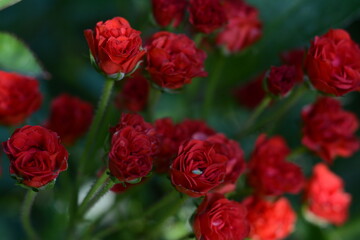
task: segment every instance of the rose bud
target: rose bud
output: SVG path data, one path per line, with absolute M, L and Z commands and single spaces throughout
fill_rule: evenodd
M 302 131 L 303 133 L 302 144 L 314 152 L 325 161 L 328 163 L 332 163 L 337 156 L 345 157 L 349 157 L 360 148 L 360 141 L 355 135 L 356 132 L 359 126 L 359 121 L 355 114 L 344 110 L 341 107 L 340 102 L 334 99 L 326 97 L 319 98 L 313 105 L 305 107 L 302 112 L 303 127 Z
M 342 225 L 347 220 L 349 207 L 351 200 L 351 195 L 344 192 L 343 180 L 328 169 L 324 163 L 318 163 L 313 170 L 313 176 L 309 180 L 305 189 L 306 211 L 306 216 L 309 221 L 322 225 L 329 223 L 337 225 Z
M 187 0 L 152 0 L 152 8 L 154 17 L 157 23 L 161 26 L 165 27 L 171 24 L 173 27 L 177 27 L 181 22 L 183 18 L 187 4 Z
M 217 152 L 221 153 L 229 159 L 226 163 L 226 170 L 224 182 L 218 187 L 213 191 L 223 194 L 228 193 L 234 191 L 236 187 L 236 183 L 240 175 L 240 174 L 244 172 L 245 168 L 244 152 L 240 147 L 238 143 L 232 140 L 228 139 L 225 135 L 220 134 L 213 135 L 206 139 L 208 142 L 216 144 Z
M 95 62 L 102 72 L 103 72 L 109 77 L 117 79 L 122 79 L 124 75 L 133 72 L 139 64 L 146 51 L 142 49 L 142 40 L 140 36 L 141 31 L 133 30 L 127 20 L 121 17 L 116 17 L 105 22 L 100 21 L 96 25 L 94 31 L 90 29 L 85 30 L 84 34 Z
M 158 85 L 163 88 L 174 89 L 181 88 L 183 85 L 191 82 L 192 78 L 197 77 L 204 77 L 208 75 L 204 70 L 204 62 L 206 58 L 206 52 L 196 48 L 195 43 L 184 34 L 178 34 L 167 32 L 159 32 L 154 34 L 147 45 L 147 66 L 146 70 L 150 73 L 152 80 Z
M 297 67 L 293 66 L 283 65 L 279 67 L 271 67 L 271 69 L 269 75 L 267 79 L 267 85 L 268 89 L 271 93 L 275 95 L 279 95 L 284 97 L 286 95 L 291 91 L 294 86 L 296 82 L 300 82 L 302 78 L 302 75 L 298 75 Z
M 51 104 L 51 111 L 50 116 L 48 120 L 44 126 L 54 131 L 61 137 L 62 141 L 66 144 L 71 145 L 80 137 L 85 134 L 90 126 L 92 120 L 93 114 L 93 109 L 92 105 L 76 97 L 71 96 L 67 94 L 62 94 L 53 100 Z
M 25 76 L 15 73 L 0 71 L 0 124 L 5 125 L 16 125 L 21 123 L 34 112 L 40 107 L 42 100 L 42 96 L 39 90 L 39 84 L 37 80 L 33 78 Z
M 234 92 L 235 99 L 236 99 L 239 104 L 249 109 L 253 109 L 257 107 L 262 101 L 266 95 L 266 93 L 264 89 L 263 88 L 263 81 L 265 74 L 261 74 L 254 79 L 244 85 L 237 88 Z
M 195 213 L 193 225 L 193 229 L 197 240 L 241 240 L 246 238 L 249 232 L 249 225 L 246 219 L 247 211 L 241 203 L 229 200 L 220 194 L 211 193 L 207 195 Z
M 249 184 L 254 187 L 256 193 L 262 195 L 279 196 L 285 193 L 289 193 L 296 194 L 304 187 L 305 179 L 300 167 L 293 163 L 286 161 L 286 156 L 290 155 L 290 150 L 282 137 L 278 136 L 268 138 L 263 134 L 258 137 L 255 145 L 255 149 L 252 154 L 248 166 L 249 170 L 248 177 Z
M 206 141 L 196 140 L 193 139 L 185 142 L 179 147 L 178 155 L 173 161 L 170 169 L 171 173 L 171 181 L 178 191 L 182 192 L 192 197 L 197 197 L 204 196 L 206 193 L 222 184 L 225 178 L 227 157 L 217 152 L 217 150 L 212 143 Z
M 120 110 L 125 108 L 126 109 L 133 112 L 138 112 L 143 110 L 146 106 L 148 102 L 150 87 L 147 79 L 143 77 L 140 73 L 136 73 L 133 77 L 127 78 L 122 88 L 121 92 L 117 95 L 115 104 Z
M 217 45 L 223 45 L 228 52 L 233 53 L 238 52 L 254 43 L 259 40 L 262 34 L 262 24 L 259 18 L 257 9 L 249 5 L 242 1 L 228 0 L 224 2 L 224 8 L 228 18 L 228 22 L 224 29 L 218 35 L 216 39 Z
M 328 31 L 325 35 L 318 37 L 318 36 L 312 41 L 310 49 L 308 51 L 306 59 L 306 67 L 307 73 L 311 81 L 315 88 L 325 93 L 340 96 L 352 91 L 356 91 L 360 90 L 360 48 L 351 38 L 349 34 L 344 30 L 338 29 Z
M 43 127 L 39 126 L 27 126 L 17 129 L 7 141 L 3 143 L 3 148 L 10 161 L 10 174 L 21 184 L 33 188 L 41 188 L 55 180 L 61 171 L 67 170 L 68 153 L 65 148 L 61 145 L 59 136 L 54 132 Z
M 250 225 L 250 231 L 249 238 L 255 240 L 277 240 L 284 239 L 290 235 L 293 232 L 296 220 L 296 215 L 290 204 L 287 199 L 283 197 L 278 199 L 273 202 L 268 201 L 255 197 L 249 197 L 242 202 L 246 208 L 248 212 L 247 219 Z

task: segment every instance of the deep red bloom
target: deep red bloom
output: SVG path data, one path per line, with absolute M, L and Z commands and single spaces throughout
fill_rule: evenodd
M 306 53 L 304 49 L 296 49 L 285 52 L 283 52 L 280 56 L 283 64 L 296 66 L 302 69 L 304 65 L 305 61 Z
M 250 231 L 249 238 L 256 240 L 278 240 L 283 239 L 290 235 L 293 232 L 296 220 L 296 215 L 290 204 L 286 198 L 280 198 L 273 202 L 267 201 L 260 198 L 254 197 L 249 197 L 243 202 L 248 212 L 247 219 L 250 225 Z
M 321 91 L 329 94 L 333 94 L 337 96 L 341 96 L 349 92 L 360 90 L 360 47 L 352 40 L 350 36 L 345 30 L 336 29 L 330 31 L 324 35 L 319 37 L 317 36 L 312 42 L 306 58 L 306 69 L 310 79 L 315 88 Z
M 285 96 L 289 91 L 291 91 L 294 86 L 296 82 L 300 82 L 302 78 L 302 75 L 298 75 L 298 72 L 296 67 L 291 65 L 283 65 L 279 67 L 271 67 L 271 69 L 269 75 L 267 79 L 267 85 L 268 89 L 272 94 L 277 95 Z
M 141 75 L 140 73 L 136 73 L 134 76 L 126 79 L 121 91 L 116 98 L 116 105 L 120 110 L 125 108 L 130 111 L 134 112 L 138 112 L 143 110 L 146 106 L 148 102 L 149 93 L 150 87 L 148 82 L 146 78 Z
M 193 228 L 195 235 L 198 240 L 241 240 L 247 237 L 249 230 L 249 225 L 246 219 L 247 211 L 241 203 L 226 199 L 223 195 L 211 193 L 207 195 L 197 210 L 194 217 Z
M 302 110 L 303 130 L 302 144 L 314 152 L 327 162 L 330 163 L 338 156 L 345 157 L 349 157 L 360 148 L 360 140 L 354 135 L 359 126 L 358 118 L 352 113 L 342 109 L 339 101 L 331 98 L 324 97 L 318 99 L 314 104 L 306 107 Z
M 199 197 L 205 195 L 206 193 L 222 184 L 225 178 L 227 157 L 217 152 L 217 150 L 212 143 L 206 141 L 196 140 L 193 139 L 185 142 L 179 147 L 178 155 L 174 160 L 171 166 L 171 181 L 178 191 L 182 192 L 192 197 Z
M 256 193 L 266 195 L 271 195 L 278 196 L 287 193 L 298 193 L 303 187 L 305 180 L 301 168 L 293 163 L 286 161 L 286 156 L 289 155 L 290 151 L 283 137 L 277 136 L 267 139 L 265 135 L 260 135 L 256 142 L 255 149 L 252 154 L 248 165 L 249 171 L 248 179 L 251 186 L 255 188 Z
M 136 66 L 145 54 L 145 50 L 142 49 L 142 40 L 140 36 L 140 32 L 133 29 L 127 20 L 121 17 L 117 17 L 103 22 L 101 21 L 96 24 L 94 31 L 90 29 L 85 30 L 84 34 L 92 54 L 98 66 L 105 74 L 109 75 L 121 73 L 125 74 L 133 71 Z
M 39 188 L 44 186 L 56 179 L 61 171 L 65 171 L 67 168 L 68 153 L 65 148 L 61 145 L 59 136 L 54 132 L 43 127 L 39 126 L 31 126 L 27 125 L 18 129 L 17 129 L 7 141 L 3 143 L 4 152 L 6 153 L 10 161 L 10 174 L 16 177 L 19 182 L 20 183 L 33 188 Z
M 256 107 L 261 103 L 264 98 L 266 94 L 265 90 L 263 88 L 263 81 L 265 74 L 261 74 L 254 79 L 242 86 L 238 87 L 235 91 L 235 97 L 238 102 L 242 105 L 250 109 L 252 109 Z
M 228 18 L 228 22 L 224 30 L 220 32 L 217 37 L 216 41 L 218 45 L 224 45 L 229 52 L 233 53 L 238 52 L 254 43 L 259 40 L 262 34 L 262 24 L 259 18 L 258 10 L 242 1 L 228 0 L 224 2 L 224 8 Z
M 226 156 L 229 159 L 226 163 L 226 170 L 224 182 L 218 187 L 214 191 L 224 194 L 233 191 L 236 187 L 236 183 L 240 175 L 240 174 L 244 172 L 245 168 L 244 152 L 240 147 L 238 143 L 232 140 L 228 139 L 225 135 L 221 134 L 216 134 L 207 138 L 206 140 L 211 143 L 215 144 L 215 149 L 216 147 L 218 152 Z
M 177 27 L 181 22 L 183 18 L 187 4 L 187 0 L 152 0 L 152 6 L 153 14 L 155 19 L 158 24 L 164 27 L 170 25 L 171 23 L 173 27 Z
M 71 96 L 67 94 L 62 94 L 53 100 L 51 104 L 51 111 L 49 119 L 44 126 L 56 132 L 61 138 L 63 142 L 70 145 L 72 144 L 87 131 L 90 126 L 92 120 L 93 114 L 93 109 L 92 105 L 76 97 Z
M 200 49 L 196 48 L 195 43 L 184 34 L 177 34 L 163 31 L 154 34 L 147 45 L 147 66 L 146 70 L 150 73 L 153 81 L 161 87 L 165 88 L 174 89 L 181 88 L 183 85 L 191 82 L 192 78 L 197 77 L 204 77 L 208 75 L 204 70 L 204 62 L 206 58 L 206 53 Z
M 182 137 L 184 140 L 193 139 L 204 140 L 208 137 L 216 133 L 214 129 L 210 128 L 205 122 L 201 120 L 185 119 L 184 121 L 179 124 L 178 123 L 177 135 Z
M 307 210 L 312 216 L 312 220 L 317 219 L 317 221 L 339 225 L 343 224 L 347 220 L 348 214 L 348 210 L 350 205 L 351 199 L 351 195 L 344 192 L 343 180 L 341 178 L 330 171 L 325 164 L 319 163 L 314 167 L 313 171 L 313 175 L 310 179 L 305 189 L 305 199 L 308 207 Z
M 221 27 L 226 24 L 227 20 L 224 10 L 219 0 L 190 0 L 189 13 L 190 11 L 190 17 L 189 22 L 199 31 L 208 34 Z
M 15 73 L 0 71 L 0 124 L 9 125 L 13 125 L 20 124 L 35 111 L 40 107 L 42 101 L 42 97 L 39 91 L 39 84 L 37 80 L 33 78 L 25 76 Z

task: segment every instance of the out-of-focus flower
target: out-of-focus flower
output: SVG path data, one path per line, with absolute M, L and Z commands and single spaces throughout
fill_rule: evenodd
M 164 27 L 170 25 L 170 23 L 173 27 L 177 27 L 181 22 L 183 18 L 187 4 L 187 0 L 152 0 L 152 6 L 153 14 L 155 19 L 158 24 Z

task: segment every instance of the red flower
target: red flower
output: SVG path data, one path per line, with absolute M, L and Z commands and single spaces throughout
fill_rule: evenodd
M 177 130 L 177 134 L 178 136 L 182 136 L 183 140 L 193 139 L 204 140 L 208 137 L 215 134 L 216 133 L 214 129 L 210 128 L 204 121 L 200 120 L 185 119 L 182 123 L 178 124 Z
M 127 78 L 122 88 L 121 92 L 117 95 L 116 100 L 116 106 L 120 109 L 126 108 L 130 111 L 137 112 L 142 111 L 146 106 L 148 101 L 149 93 L 150 88 L 147 79 L 143 77 L 140 73 L 136 73 L 133 77 Z
M 178 191 L 182 192 L 192 197 L 199 197 L 204 195 L 211 190 L 223 183 L 225 178 L 227 157 L 217 152 L 212 143 L 206 141 L 196 140 L 189 140 L 181 145 L 179 149 L 178 155 L 173 162 L 171 166 L 171 181 Z
M 173 27 L 177 27 L 181 22 L 183 18 L 187 4 L 187 0 L 152 0 L 152 6 L 153 14 L 157 23 L 162 26 L 164 27 L 170 25 L 171 23 Z
M 206 139 L 210 143 L 216 144 L 217 152 L 218 152 L 226 156 L 229 159 L 226 163 L 226 170 L 224 182 L 218 187 L 214 191 L 224 194 L 233 191 L 236 187 L 236 183 L 241 173 L 243 173 L 245 169 L 245 165 L 244 154 L 238 143 L 232 140 L 228 139 L 225 135 L 221 134 L 215 134 Z
M 223 8 L 219 0 L 190 0 L 190 5 L 189 9 L 190 15 L 190 23 L 199 31 L 208 34 L 221 27 L 227 22 L 226 16 Z
M 249 197 L 243 202 L 248 211 L 247 218 L 250 225 L 250 231 L 249 238 L 256 240 L 278 240 L 283 239 L 290 235 L 293 231 L 296 220 L 296 215 L 287 199 L 285 198 L 280 198 L 273 202 L 266 201 L 256 197 Z
M 255 149 L 252 154 L 248 165 L 249 171 L 248 179 L 251 186 L 253 186 L 258 194 L 279 196 L 285 193 L 297 193 L 302 189 L 305 180 L 300 167 L 291 162 L 287 162 L 285 158 L 290 152 L 290 150 L 282 137 L 278 136 L 267 139 L 265 135 L 260 135 L 256 142 Z
M 300 82 L 302 78 L 302 75 L 298 75 L 297 67 L 293 66 L 283 65 L 279 67 L 271 67 L 271 69 L 269 75 L 267 79 L 267 85 L 268 89 L 272 94 L 284 96 L 291 91 L 294 86 L 296 82 Z
M 241 240 L 246 238 L 249 232 L 249 225 L 246 219 L 246 210 L 243 205 L 235 201 L 227 200 L 222 194 L 208 194 L 196 211 L 194 218 L 193 227 L 195 235 L 198 240 Z
M 10 174 L 14 176 L 20 183 L 33 188 L 39 188 L 44 186 L 56 179 L 61 171 L 65 171 L 67 168 L 68 153 L 65 148 L 61 145 L 59 136 L 54 132 L 40 126 L 31 126 L 27 125 L 18 129 L 17 129 L 7 141 L 3 143 L 4 152 L 6 153 L 10 161 Z
M 0 71 L 0 124 L 9 125 L 16 125 L 21 123 L 35 111 L 40 107 L 42 101 L 42 97 L 39 91 L 39 84 L 36 79 L 15 73 Z
M 304 65 L 305 59 L 305 50 L 303 49 L 294 49 L 294 50 L 283 52 L 280 57 L 281 57 L 282 62 L 287 65 L 293 65 L 298 67 L 302 69 Z
M 306 60 L 306 69 L 311 81 L 316 88 L 321 91 L 329 94 L 333 94 L 337 96 L 341 96 L 349 92 L 360 90 L 360 48 L 351 38 L 349 34 L 344 30 L 339 29 L 335 29 L 320 37 L 315 37 L 308 52 Z
M 263 81 L 265 74 L 261 74 L 254 79 L 242 86 L 238 87 L 235 91 L 235 97 L 238 102 L 242 105 L 250 109 L 252 109 L 258 106 L 264 98 L 266 94 L 265 90 L 263 88 Z
M 234 53 L 240 51 L 246 47 L 251 45 L 260 39 L 262 32 L 262 24 L 259 18 L 257 9 L 249 5 L 242 1 L 227 0 L 224 4 L 224 8 L 228 18 L 228 22 L 225 28 L 217 37 L 216 41 L 218 45 L 224 45 L 229 52 Z
M 203 51 L 196 48 L 195 43 L 184 34 L 176 34 L 168 32 L 159 32 L 154 34 L 147 45 L 148 52 L 147 55 L 147 71 L 149 71 L 153 81 L 161 87 L 165 88 L 174 89 L 181 88 L 183 85 L 191 82 L 192 78 L 197 77 L 204 77 L 208 75 L 204 70 L 204 62 L 206 58 L 206 53 Z
M 345 111 L 341 108 L 340 102 L 334 99 L 322 97 L 318 99 L 317 102 L 312 105 L 305 107 L 302 112 L 302 118 L 304 123 L 303 130 L 302 144 L 314 152 L 327 162 L 330 163 L 338 156 L 345 157 L 349 157 L 360 148 L 360 140 L 354 135 L 359 126 L 357 117 L 352 113 Z
M 62 94 L 52 101 L 50 117 L 45 126 L 46 127 L 56 132 L 61 138 L 63 142 L 70 145 L 72 144 L 87 131 L 90 126 L 92 119 L 93 113 L 93 109 L 92 105 L 76 97 L 71 96 L 67 94 Z
M 351 200 L 350 194 L 344 192 L 343 188 L 343 182 L 341 178 L 333 173 L 327 168 L 325 164 L 319 163 L 314 167 L 313 171 L 313 175 L 310 179 L 306 187 L 305 192 L 305 197 L 307 204 L 307 210 L 310 215 L 319 222 L 331 223 L 336 225 L 340 225 L 344 223 L 348 216 L 348 211 Z
M 145 54 L 145 50 L 142 49 L 142 40 L 140 36 L 140 32 L 132 29 L 130 25 L 126 19 L 120 17 L 116 17 L 105 22 L 101 21 L 97 23 L 94 31 L 89 29 L 85 30 L 84 34 L 92 54 L 98 66 L 105 74 L 109 75 L 121 73 L 122 74 L 131 73 Z

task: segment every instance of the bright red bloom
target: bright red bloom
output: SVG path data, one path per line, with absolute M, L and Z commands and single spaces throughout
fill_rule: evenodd
M 187 0 L 152 0 L 152 6 L 153 14 L 155 19 L 158 24 L 164 27 L 170 25 L 171 23 L 173 27 L 177 27 L 181 22 L 183 18 L 187 4 Z
M 189 13 L 190 11 L 190 17 L 189 22 L 199 31 L 208 34 L 221 27 L 226 24 L 227 20 L 224 10 L 219 0 L 190 0 Z
M 333 94 L 337 96 L 341 96 L 349 92 L 360 90 L 360 48 L 351 38 L 349 34 L 344 30 L 339 29 L 335 29 L 320 37 L 317 36 L 312 42 L 306 58 L 306 67 L 308 75 L 314 87 L 321 91 L 329 94 Z
M 289 155 L 290 151 L 285 141 L 282 137 L 278 136 L 267 139 L 265 135 L 260 135 L 256 142 L 255 149 L 252 154 L 248 165 L 249 171 L 248 179 L 251 186 L 255 188 L 256 193 L 266 195 L 278 196 L 287 193 L 297 194 L 303 187 L 305 180 L 301 168 L 293 163 L 286 161 L 286 156 Z
M 249 232 L 249 225 L 246 219 L 247 211 L 241 203 L 229 200 L 220 194 L 208 194 L 196 211 L 194 218 L 193 227 L 195 235 L 198 240 L 241 240 L 246 238 Z
M 96 25 L 94 31 L 90 29 L 85 30 L 84 34 L 92 54 L 98 66 L 105 74 L 109 75 L 121 73 L 124 74 L 132 72 L 141 59 L 145 54 L 145 50 L 142 49 L 142 40 L 140 36 L 140 32 L 133 29 L 127 20 L 121 17 L 116 17 L 105 22 L 100 21 Z
M 185 84 L 191 83 L 192 78 L 197 77 L 204 77 L 208 75 L 204 70 L 204 62 L 206 58 L 206 52 L 196 48 L 195 43 L 184 34 L 178 34 L 167 32 L 159 32 L 154 34 L 147 45 L 147 67 L 146 69 L 150 74 L 154 82 L 163 88 L 175 89 L 180 88 Z
M 206 141 L 196 140 L 193 139 L 186 142 L 181 145 L 178 152 L 178 156 L 174 160 L 171 166 L 171 181 L 178 191 L 182 192 L 192 197 L 197 197 L 204 196 L 206 193 L 222 184 L 225 178 L 227 157 L 218 152 L 212 143 Z
M 229 159 L 226 163 L 226 172 L 224 182 L 218 187 L 214 191 L 224 194 L 233 191 L 236 187 L 236 183 L 240 175 L 240 174 L 244 172 L 245 168 L 244 152 L 240 147 L 238 143 L 232 140 L 228 139 L 225 135 L 221 134 L 216 134 L 207 138 L 206 140 L 211 143 L 215 144 L 215 149 L 216 147 L 218 152 L 226 156 Z
M 314 167 L 313 171 L 313 175 L 310 179 L 305 189 L 305 198 L 308 208 L 306 210 L 314 216 L 311 216 L 321 222 L 331 223 L 336 225 L 340 225 L 344 223 L 347 219 L 348 215 L 348 210 L 350 205 L 351 199 L 351 195 L 344 192 L 343 180 L 341 178 L 330 171 L 325 164 L 319 163 Z
M 349 157 L 360 148 L 360 141 L 355 135 L 355 133 L 359 127 L 359 121 L 355 114 L 346 111 L 341 108 L 340 102 L 334 99 L 324 97 L 318 99 L 314 104 L 306 107 L 302 110 L 303 130 L 302 144 L 314 152 L 327 162 L 330 163 L 338 156 L 345 157 Z
M 267 85 L 268 89 L 272 94 L 284 96 L 291 91 L 294 86 L 296 82 L 300 82 L 302 79 L 302 75 L 298 75 L 297 67 L 293 66 L 283 65 L 279 67 L 271 67 L 271 69 L 269 75 L 267 79 Z
M 132 77 L 126 79 L 121 91 L 116 98 L 116 105 L 120 110 L 125 108 L 130 111 L 134 112 L 138 112 L 143 110 L 147 106 L 150 88 L 148 81 L 139 72 Z
M 39 188 L 44 186 L 56 179 L 61 171 L 65 171 L 67 168 L 68 153 L 65 148 L 61 145 L 59 136 L 54 132 L 43 127 L 39 126 L 31 126 L 27 125 L 18 129 L 17 129 L 7 141 L 3 143 L 4 152 L 6 153 L 10 161 L 10 174 L 14 176 L 20 183 L 33 188 Z
M 242 1 L 228 0 L 224 2 L 224 8 L 228 18 L 228 22 L 224 30 L 220 32 L 217 37 L 216 41 L 218 45 L 224 45 L 229 52 L 233 53 L 238 52 L 254 43 L 259 40 L 262 34 L 262 24 L 259 18 L 257 9 L 249 5 Z
M 21 123 L 41 106 L 42 98 L 39 88 L 39 84 L 36 79 L 15 73 L 0 71 L 0 124 L 9 125 L 16 125 Z
M 296 215 L 290 204 L 286 198 L 280 198 L 273 202 L 268 201 L 255 197 L 249 197 L 243 202 L 248 211 L 247 218 L 250 225 L 250 231 L 249 238 L 256 240 L 278 240 L 283 239 L 287 237 L 293 232 L 296 220 Z
M 49 119 L 44 126 L 56 132 L 61 138 L 64 143 L 71 145 L 88 130 L 92 121 L 93 113 L 93 109 L 92 105 L 76 97 L 71 96 L 67 94 L 62 94 L 53 100 L 51 104 L 51 111 Z
M 256 107 L 261 103 L 264 98 L 266 94 L 265 90 L 263 88 L 263 81 L 265 74 L 261 74 L 254 79 L 244 85 L 239 87 L 236 89 L 234 94 L 236 99 L 238 103 L 250 109 L 252 109 Z

